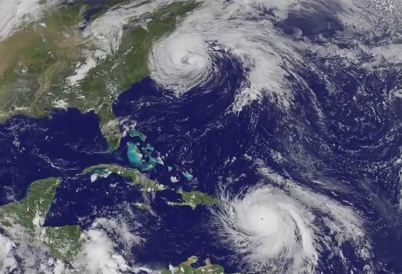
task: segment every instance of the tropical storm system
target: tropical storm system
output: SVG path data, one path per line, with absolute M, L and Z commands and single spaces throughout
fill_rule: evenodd
M 55 274 L 173 273 L 312 274 L 402 273 L 402 1 L 394 0 L 82 0 L 0 0 L 0 274 L 34 273 Z

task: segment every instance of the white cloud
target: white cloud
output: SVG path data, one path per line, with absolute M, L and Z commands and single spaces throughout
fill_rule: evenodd
M 335 256 L 343 257 L 342 246 L 346 243 L 350 243 L 355 252 L 356 256 L 367 263 L 366 268 L 371 269 L 372 257 L 371 245 L 366 237 L 363 222 L 357 211 L 352 208 L 347 207 L 325 196 L 309 190 L 271 171 L 262 170 L 262 174 L 269 180 L 270 184 L 259 184 L 242 193 L 234 195 L 222 188 L 220 199 L 221 203 L 217 210 L 212 208 L 218 228 L 217 232 L 223 243 L 227 244 L 238 254 L 243 254 L 243 262 L 249 270 L 260 272 L 268 269 L 272 272 L 289 273 L 315 273 L 321 254 L 329 252 Z M 349 266 L 348 261 L 344 260 L 345 267 Z
M 74 268 L 86 274 L 105 274 L 124 273 L 136 270 L 129 265 L 134 263 L 131 253 L 131 248 L 135 245 L 139 244 L 144 240 L 129 230 L 136 227 L 134 226 L 130 226 L 121 220 L 114 219 L 98 218 L 92 225 L 90 229 L 83 234 L 84 243 L 79 255 L 73 264 Z M 128 254 L 130 257 L 129 262 L 124 256 Z M 125 248 L 121 250 L 120 245 Z M 113 238 L 112 238 L 108 235 L 113 235 Z
M 116 259 L 116 255 L 114 251 L 113 243 L 108 237 L 105 232 L 97 230 L 89 230 L 86 234 L 87 238 L 82 250 L 78 264 L 85 269 L 86 273 L 93 274 L 100 274 L 119 273 L 120 269 L 126 266 L 125 260 Z
M 0 273 L 4 273 L 11 272 L 12 270 L 17 268 L 17 262 L 12 253 L 12 249 L 16 246 L 15 245 L 11 240 L 4 236 L 0 234 Z
M 57 0 L 46 1 L 44 2 L 41 0 L 0 0 L 0 41 L 6 38 L 15 31 L 26 24 L 30 22 L 38 19 L 41 17 L 44 10 L 57 5 L 61 1 Z

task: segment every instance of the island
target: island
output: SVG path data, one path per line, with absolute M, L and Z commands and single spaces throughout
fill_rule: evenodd
M 101 164 L 93 166 L 84 169 L 83 174 L 92 173 L 91 181 L 95 181 L 98 176 L 103 178 L 107 178 L 111 174 L 115 174 L 123 178 L 127 179 L 134 185 L 140 186 L 140 191 L 146 192 L 150 192 L 161 191 L 168 189 L 168 187 L 148 178 L 143 174 L 137 170 L 131 168 L 123 167 L 117 164 Z
M 44 247 L 49 249 L 51 255 L 58 259 L 71 262 L 80 250 L 82 244 L 81 237 L 82 229 L 78 226 L 65 226 L 57 227 L 43 226 L 49 210 L 55 196 L 56 190 L 61 181 L 60 178 L 51 177 L 33 182 L 30 186 L 27 194 L 24 199 L 1 206 L 0 207 L 0 226 L 6 233 L 9 238 L 16 242 L 23 242 L 28 243 L 34 246 Z
M 191 256 L 187 261 L 182 263 L 176 267 L 169 267 L 169 269 L 165 269 L 161 270 L 160 274 L 223 274 L 224 272 L 224 268 L 219 265 L 213 264 L 212 265 L 209 259 L 205 259 L 205 266 L 202 266 L 197 268 L 193 268 L 192 265 L 198 261 L 198 258 L 195 256 Z
M 199 191 L 195 191 L 187 192 L 180 190 L 178 190 L 177 193 L 181 194 L 183 202 L 172 202 L 168 201 L 167 204 L 173 206 L 189 206 L 194 210 L 199 205 L 204 205 L 219 204 L 219 200 L 216 199 L 211 197 L 205 193 Z
M 136 202 L 137 203 L 133 203 L 133 205 L 140 209 L 145 210 L 150 210 L 151 208 L 151 206 L 149 204 Z
M 159 156 L 155 158 L 151 156 L 151 152 L 153 152 L 154 148 L 149 144 L 148 144 L 140 149 L 140 144 L 129 141 L 128 143 L 127 141 L 127 157 L 131 165 L 143 171 L 148 171 L 152 170 L 158 165 L 164 165 L 164 164 L 163 160 Z
M 135 138 L 133 137 L 138 137 L 143 143 L 146 139 L 146 135 L 134 129 L 130 129 L 132 130 L 129 130 L 129 136 Z
M 182 175 L 189 181 L 191 181 L 193 179 L 193 175 L 186 171 L 187 172 L 183 172 Z

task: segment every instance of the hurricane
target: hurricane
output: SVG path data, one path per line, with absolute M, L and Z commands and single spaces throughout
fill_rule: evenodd
M 231 200 L 225 201 L 218 216 L 224 228 L 222 238 L 230 243 L 236 251 L 247 255 L 245 260 L 253 264 L 260 263 L 268 266 L 271 271 L 278 271 L 283 272 L 284 266 L 278 265 L 274 261 L 286 263 L 290 261 L 292 265 L 288 272 L 291 273 L 298 271 L 307 273 L 312 271 L 317 263 L 317 252 L 315 248 L 316 244 L 312 235 L 317 228 L 312 226 L 312 216 L 297 206 L 301 206 L 281 193 L 277 193 L 268 187 L 252 190 L 242 199 L 236 196 Z
M 218 230 L 218 237 L 239 254 L 244 256 L 243 262 L 248 270 L 254 273 L 269 271 L 277 273 L 315 273 L 322 254 L 330 251 L 335 255 L 342 256 L 342 246 L 350 244 L 359 260 L 365 264 L 363 268 L 365 273 L 373 273 L 371 244 L 365 235 L 362 217 L 351 209 L 340 204 L 280 176 L 276 176 L 275 180 L 270 183 L 262 182 L 244 190 L 240 193 L 234 194 L 224 188 L 220 189 L 222 203 L 217 210 L 213 212 Z M 344 259 L 343 264 L 347 267 L 348 262 Z M 272 175 L 272 169 L 268 174 Z
M 4 70 L 7 80 L 4 98 L 10 98 L 6 106 L 15 114 L 38 115 L 36 119 L 23 115 L 12 116 L 0 125 L 3 158 L 0 215 L 1 227 L 0 272 L 11 273 L 47 269 L 49 273 L 174 273 L 191 269 L 195 273 L 293 274 L 334 273 L 402 273 L 402 67 L 402 2 L 397 0 L 292 0 L 100 1 L 69 1 L 57 6 L 49 1 L 27 0 L 14 3 L 0 0 L 0 28 L 0 43 L 11 37 L 15 43 L 2 51 L 14 49 Z M 41 42 L 59 54 L 55 58 L 49 50 L 37 52 L 26 46 L 22 55 L 18 50 L 20 28 L 29 34 L 31 30 L 39 31 L 31 45 Z M 24 79 L 38 88 L 31 96 L 34 106 L 28 111 L 11 90 L 22 85 Z M 53 27 L 64 30 L 58 23 L 64 12 L 78 20 L 52 44 Z M 65 244 L 64 252 L 53 245 L 53 238 Z M 59 12 L 48 24 L 43 23 L 54 10 Z M 41 195 L 46 185 L 49 195 L 45 202 Z M 55 104 L 61 109 L 47 114 L 47 110 Z M 22 222 L 19 214 L 29 208 L 41 211 L 28 210 Z M 27 85 L 19 90 L 25 97 Z M 35 71 L 29 71 L 30 62 L 35 65 Z
M 324 256 L 338 257 L 343 269 L 355 268 L 365 273 L 375 273 L 374 258 L 369 238 L 376 229 L 366 230 L 375 221 L 363 213 L 366 203 L 373 203 L 372 198 L 361 193 L 371 193 L 373 186 L 366 182 L 375 180 L 369 176 L 382 169 L 384 177 L 388 165 L 397 175 L 400 162 L 398 156 L 391 152 L 390 140 L 399 140 L 399 124 L 390 117 L 398 117 L 400 68 L 399 43 L 400 2 L 391 1 L 304 1 L 300 0 L 276 1 L 233 1 L 203 1 L 196 10 L 183 21 L 175 32 L 156 43 L 150 56 L 151 77 L 158 86 L 175 91 L 178 100 L 186 101 L 194 87 L 208 86 L 217 73 L 214 69 L 221 58 L 228 58 L 240 65 L 243 76 L 242 82 L 236 86 L 233 99 L 226 106 L 225 118 L 208 121 L 200 131 L 227 128 L 228 121 L 244 122 L 247 126 L 237 128 L 237 135 L 246 132 L 252 141 L 235 143 L 250 155 L 270 161 L 271 167 L 280 166 L 281 182 L 269 180 L 262 183 L 241 181 L 250 186 L 239 191 L 225 185 L 217 190 L 223 203 L 213 213 L 218 233 L 214 236 L 231 247 L 234 252 L 242 255 L 243 266 L 253 273 L 268 271 L 275 273 L 317 273 Z M 345 249 L 354 251 L 355 263 L 344 257 Z M 226 168 L 240 157 L 238 152 L 232 160 L 227 160 L 221 167 Z M 398 201 L 399 184 L 397 180 L 393 197 Z M 195 137 L 199 144 L 206 137 Z M 220 50 L 221 55 L 217 56 L 214 49 Z M 390 85 L 388 79 L 396 79 Z M 216 85 L 214 91 L 222 88 Z M 359 173 L 366 179 L 359 179 Z
M 273 26 L 273 22 L 262 18 L 261 11 L 272 8 L 278 12 L 279 19 L 285 17 L 287 10 L 296 4 L 289 1 L 282 5 L 275 4 L 274 1 L 207 1 L 200 4 L 199 12 L 195 12 L 182 22 L 178 30 L 155 45 L 150 57 L 151 69 L 151 77 L 160 85 L 173 88 L 172 84 L 178 85 L 178 90 L 190 90 L 193 86 L 205 84 L 216 71 L 212 69 L 215 58 L 211 56 L 213 52 L 208 46 L 211 41 L 219 43 L 219 47 L 232 54 L 239 59 L 247 75 L 246 79 L 238 93 L 232 108 L 238 112 L 245 105 L 266 95 L 276 98 L 283 106 L 289 106 L 292 95 L 290 88 L 294 84 L 286 78 L 295 74 L 296 67 L 301 66 L 303 60 L 291 44 L 291 40 L 284 38 Z
M 150 65 L 152 73 L 152 77 L 166 88 L 173 90 L 179 95 L 195 86 L 202 85 L 209 80 L 207 79 L 217 71 L 213 69 L 213 62 L 208 49 L 208 45 L 203 41 L 201 37 L 197 37 L 193 35 L 176 37 L 173 35 L 168 39 L 159 41 L 153 50 Z
M 200 7 L 183 21 L 175 32 L 156 43 L 150 56 L 151 77 L 159 84 L 166 88 L 175 90 L 179 96 L 193 87 L 204 85 L 213 74 L 215 74 L 213 52 L 207 45 L 212 41 L 216 42 L 224 49 L 234 54 L 240 61 L 247 77 L 241 88 L 237 92 L 236 99 L 232 106 L 233 111 L 240 111 L 245 106 L 265 96 L 275 100 L 282 107 L 289 108 L 294 98 L 296 88 L 310 89 L 304 78 L 300 74 L 304 71 L 317 74 L 319 69 L 314 61 L 305 58 L 305 54 L 310 52 L 323 57 L 335 57 L 344 59 L 343 62 L 354 62 L 359 63 L 364 51 L 369 54 L 372 52 L 373 60 L 365 65 L 376 62 L 374 58 L 392 59 L 392 56 L 385 56 L 378 46 L 365 46 L 360 32 L 381 33 L 376 24 L 389 9 L 394 16 L 384 24 L 390 28 L 395 28 L 397 22 L 393 21 L 399 13 L 397 8 L 400 4 L 392 2 L 382 5 L 374 1 L 344 1 L 340 0 L 324 1 L 311 1 L 287 0 L 280 3 L 276 1 L 251 1 L 234 0 L 230 1 L 202 1 Z M 340 48 L 334 38 L 344 40 L 347 36 L 356 47 Z M 337 27 L 346 28 L 338 37 L 329 37 L 337 33 Z M 309 28 L 309 24 L 322 22 L 323 26 Z M 297 22 L 308 26 L 294 25 Z M 367 15 L 375 12 L 371 18 Z
M 156 140 L 169 143 L 180 140 L 181 144 L 170 150 L 180 161 L 199 164 L 193 169 L 204 189 L 215 192 L 221 201 L 220 205 L 210 210 L 213 222 L 210 234 L 221 248 L 229 248 L 233 254 L 228 261 L 246 273 L 337 273 L 350 271 L 357 273 L 375 273 L 392 269 L 391 265 L 382 264 L 376 255 L 379 248 L 376 235 L 382 226 L 397 226 L 400 222 L 400 150 L 396 144 L 400 138 L 400 64 L 398 23 L 401 9 L 399 2 L 391 1 L 270 1 L 204 1 L 180 23 L 176 31 L 158 41 L 154 46 L 150 55 L 151 78 L 157 88 L 155 98 L 147 99 L 148 104 L 143 111 L 139 109 L 145 105 L 129 104 L 135 109 L 130 112 L 141 127 L 153 132 L 144 122 L 149 119 L 160 127 Z M 184 134 L 175 135 L 179 129 L 188 128 L 188 121 L 195 125 Z M 170 120 L 175 120 L 175 128 L 168 131 L 164 125 Z M 163 116 L 155 113 L 155 109 L 170 109 Z M 214 191 L 206 182 L 219 181 Z M 225 61 L 235 65 L 230 69 L 221 66 Z M 209 102 L 201 107 L 194 102 L 203 100 Z M 174 98 L 162 99 L 170 91 Z M 385 197 L 392 198 L 393 207 L 387 202 Z M 192 107 L 198 114 L 189 114 Z M 389 216 L 379 221 L 380 216 Z M 205 154 L 214 155 L 206 159 Z M 393 237 L 392 231 L 386 237 Z

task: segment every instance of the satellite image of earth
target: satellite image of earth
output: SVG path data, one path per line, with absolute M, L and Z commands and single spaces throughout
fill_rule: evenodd
M 22 0 L 0 0 L 0 274 L 70 274 L 160 273 L 165 274 L 236 274 L 347 274 L 402 273 L 402 0 Z

